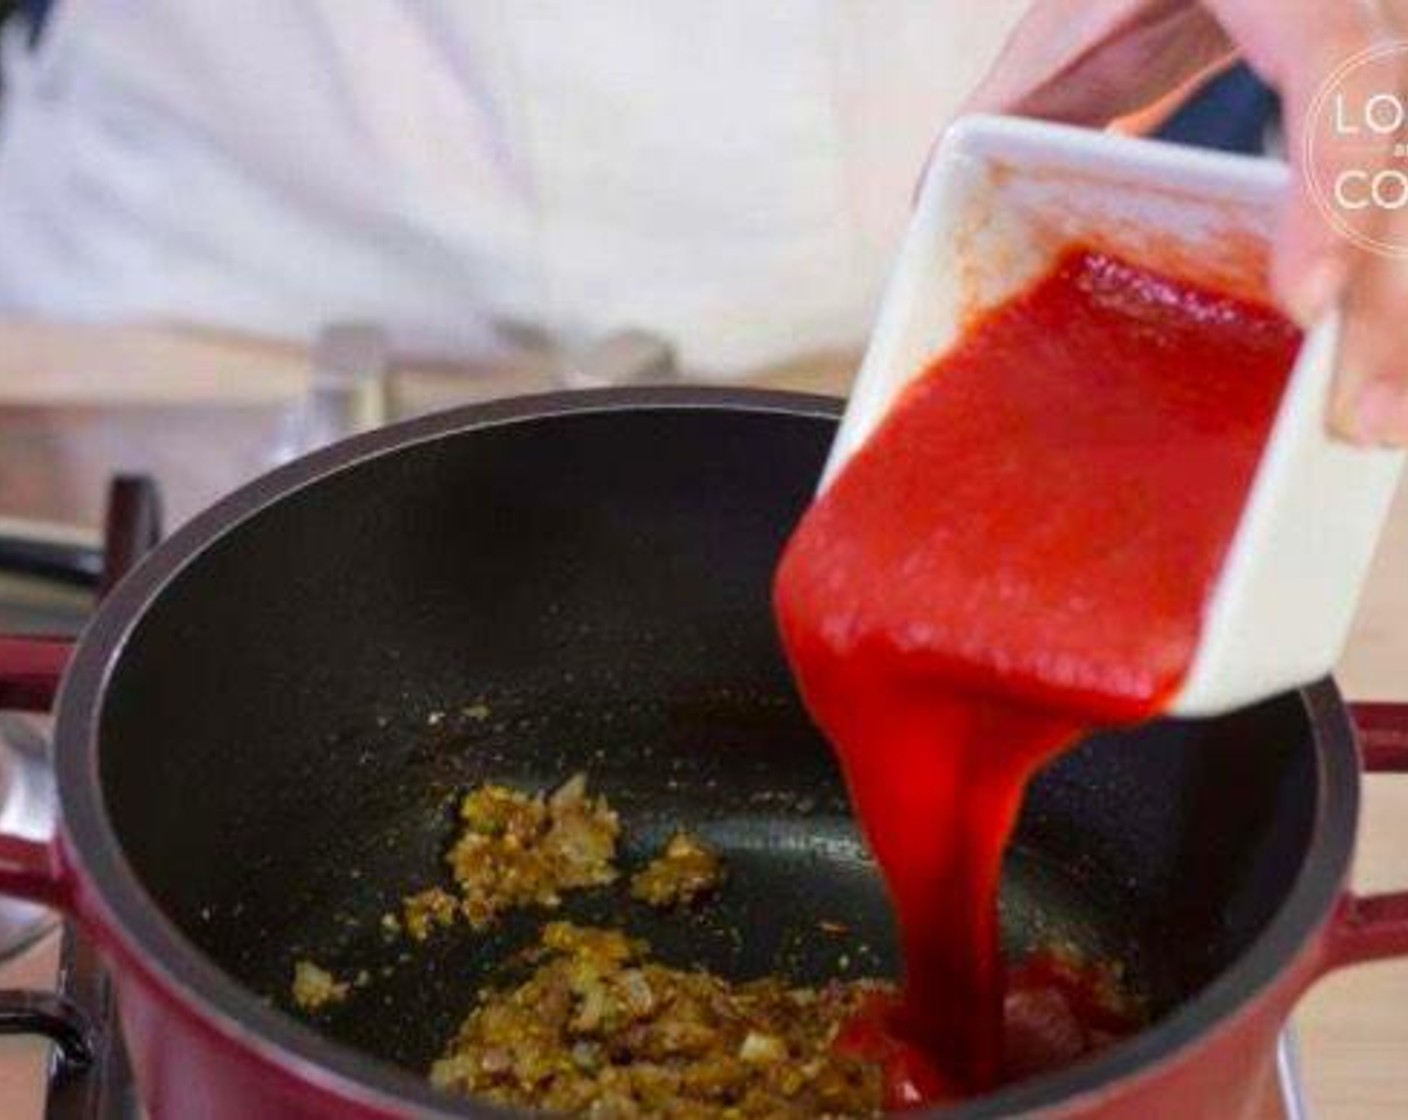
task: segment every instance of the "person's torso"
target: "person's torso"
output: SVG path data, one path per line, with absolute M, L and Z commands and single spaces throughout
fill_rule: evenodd
M 0 305 L 58 317 L 174 319 L 301 338 L 329 319 L 366 318 L 388 325 L 403 346 L 484 354 L 536 330 L 578 341 L 621 328 L 647 328 L 670 338 L 691 368 L 725 373 L 859 341 L 905 218 L 912 186 L 933 136 L 992 55 L 1024 0 L 998 0 L 978 13 L 962 0 L 783 0 L 763 6 L 746 0 L 573 3 L 569 0 L 241 0 L 59 0 L 33 52 L 11 34 L 0 161 Z

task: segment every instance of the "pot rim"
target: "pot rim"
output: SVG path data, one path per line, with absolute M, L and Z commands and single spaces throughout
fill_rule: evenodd
M 569 415 L 664 410 L 710 410 L 838 420 L 845 402 L 832 397 L 773 390 L 674 386 L 547 393 L 471 405 L 399 423 L 337 443 L 255 478 L 179 528 L 107 597 L 83 634 L 56 703 L 55 762 L 62 815 L 61 837 L 80 919 L 91 924 L 128 967 L 207 1028 L 288 1076 L 314 1085 L 349 1104 L 394 1116 L 514 1118 L 525 1112 L 441 1095 L 414 1073 L 368 1057 L 271 1007 L 223 971 L 188 939 L 148 893 L 122 851 L 108 814 L 101 784 L 99 728 L 107 685 L 129 638 L 164 589 L 215 543 L 269 506 L 331 476 L 409 447 L 472 431 Z M 1327 679 L 1299 693 L 1316 746 L 1317 804 L 1308 848 L 1290 890 L 1273 918 L 1231 967 L 1160 1022 L 1089 1061 L 956 1106 L 912 1112 L 915 1119 L 971 1120 L 1028 1113 L 1107 1092 L 1117 1083 L 1143 1076 L 1211 1033 L 1273 985 L 1329 918 L 1347 874 L 1357 824 L 1359 800 L 1358 756 L 1349 715 L 1334 683 Z

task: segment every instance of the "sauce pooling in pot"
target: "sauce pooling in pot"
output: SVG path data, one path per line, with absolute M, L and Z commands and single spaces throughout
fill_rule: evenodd
M 888 885 L 900 928 L 905 967 L 904 998 L 858 1022 L 840 1041 L 890 1063 L 893 1104 L 978 1092 L 1043 1063 L 1027 1037 L 1021 1061 L 1004 1060 L 1003 1001 L 1008 988 L 998 944 L 997 895 L 1003 854 L 1031 775 L 1089 728 L 1148 719 L 1168 703 L 1190 668 L 1208 599 L 1234 532 L 1301 336 L 1272 308 L 1171 279 L 1115 258 L 1077 247 L 1032 285 L 974 322 L 957 344 L 911 385 L 880 427 L 809 511 L 786 549 L 777 577 L 775 603 L 784 643 L 809 709 L 838 752 L 856 810 Z M 1012 980 L 1031 991 L 1052 980 L 1028 971 Z

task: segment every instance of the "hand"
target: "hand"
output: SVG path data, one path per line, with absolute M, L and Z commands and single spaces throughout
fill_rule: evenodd
M 1408 31 L 1408 0 L 1393 0 L 1377 5 L 1359 0 L 1036 0 L 965 107 L 967 111 L 1003 112 L 1100 127 L 1146 106 L 1240 54 L 1283 98 L 1288 150 L 1298 175 L 1280 220 L 1273 257 L 1272 281 L 1278 297 L 1299 322 L 1308 325 L 1339 302 L 1345 317 L 1329 423 L 1337 435 L 1357 443 L 1408 446 L 1408 351 L 1399 334 L 1408 318 L 1408 262 L 1366 251 L 1339 234 L 1314 206 L 1302 165 L 1302 132 L 1311 103 L 1325 77 L 1353 54 Z M 1408 210 L 1378 211 L 1376 236 L 1408 244 Z

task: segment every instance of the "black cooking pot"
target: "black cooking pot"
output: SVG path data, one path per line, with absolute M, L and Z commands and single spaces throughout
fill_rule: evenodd
M 732 976 L 779 970 L 797 978 L 892 973 L 896 963 L 882 887 L 856 835 L 835 765 L 798 703 L 773 634 L 768 587 L 779 550 L 808 501 L 835 428 L 837 401 L 781 394 L 674 388 L 559 395 L 458 410 L 357 438 L 290 465 L 244 488 L 175 534 L 109 597 L 75 654 L 58 704 L 57 759 L 64 827 L 51 845 L 0 837 L 0 888 L 68 906 L 102 944 L 115 976 L 132 1063 L 153 1120 L 502 1115 L 433 1094 L 422 1075 L 468 1010 L 487 971 L 535 933 L 541 914 L 516 914 L 488 935 L 452 931 L 411 952 L 384 937 L 378 917 L 438 877 L 456 791 L 488 778 L 542 788 L 581 770 L 622 811 L 629 863 L 683 824 L 723 849 L 733 872 L 719 902 L 698 922 L 652 916 L 609 890 L 574 898 L 568 917 L 628 923 L 668 962 L 698 962 Z M 1062 939 L 1123 959 L 1159 1017 L 1155 1026 L 1087 1064 L 974 1101 L 951 1115 L 1160 1113 L 1150 1102 L 1181 1100 L 1179 1115 L 1237 1115 L 1271 1078 L 1272 1042 L 1296 994 L 1329 964 L 1408 949 L 1395 900 L 1359 902 L 1343 894 L 1357 811 L 1358 766 L 1348 712 L 1328 682 L 1215 721 L 1163 723 L 1086 743 L 1037 779 L 1006 874 L 1003 921 L 1013 944 Z M 292 966 L 301 957 L 371 982 L 314 1023 L 287 1011 Z M 1383 737 L 1386 761 L 1407 755 Z

